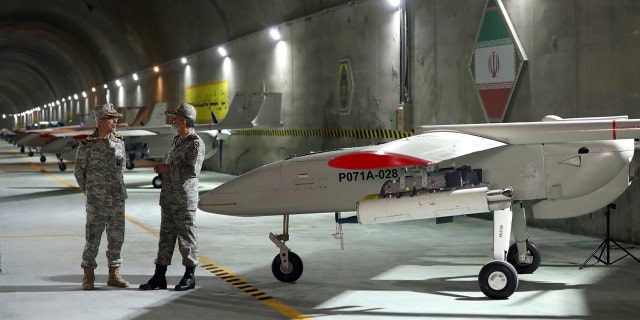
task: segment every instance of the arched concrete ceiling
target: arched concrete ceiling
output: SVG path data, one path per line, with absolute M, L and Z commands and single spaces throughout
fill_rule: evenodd
M 140 69 L 144 69 L 157 64 L 191 54 L 283 22 L 303 17 L 350 1 L 340 0 L 111 0 L 22 0 L 18 1 L 0 1 L 0 114 L 18 113 L 49 102 L 57 97 L 64 96 Z

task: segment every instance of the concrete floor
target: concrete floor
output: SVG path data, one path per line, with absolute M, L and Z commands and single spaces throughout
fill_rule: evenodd
M 518 291 L 506 300 L 488 300 L 479 290 L 476 277 L 481 267 L 490 260 L 492 223 L 488 221 L 470 217 L 456 218 L 453 223 L 438 225 L 429 220 L 367 226 L 345 225 L 344 251 L 332 236 L 335 231 L 333 213 L 291 216 L 289 245 L 304 261 L 304 273 L 297 283 L 281 283 L 271 275 L 270 264 L 278 250 L 268 239 L 268 232 L 281 232 L 282 217 L 237 218 L 198 212 L 197 221 L 202 266 L 196 270 L 197 288 L 186 292 L 163 290 L 142 292 L 137 289 L 153 272 L 160 218 L 159 191 L 151 186 L 153 175 L 150 164 L 139 163 L 137 168 L 124 174 L 129 194 L 126 208 L 127 219 L 122 274 L 133 285 L 126 289 L 106 287 L 105 237 L 98 258 L 97 291 L 81 291 L 81 254 L 84 243 L 84 195 L 77 190 L 71 164 L 66 172 L 58 171 L 56 162 L 40 163 L 37 156 L 27 157 L 10 144 L 0 140 L 0 319 L 168 319 L 172 318 L 207 319 L 477 319 L 632 319 L 640 309 L 640 264 L 628 257 L 608 266 L 591 259 L 588 268 L 579 270 L 579 265 L 602 243 L 600 239 L 530 228 L 531 239 L 541 251 L 543 262 L 535 274 L 521 276 Z M 200 181 L 203 192 L 233 177 L 204 171 Z M 177 249 L 168 273 L 169 286 L 176 285 L 184 271 Z M 623 255 L 620 249 L 611 249 L 612 261 Z M 625 246 L 635 255 L 640 256 L 640 250 Z

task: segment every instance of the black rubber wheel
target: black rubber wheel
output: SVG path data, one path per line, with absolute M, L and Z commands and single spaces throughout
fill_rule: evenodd
M 533 261 L 529 264 L 523 263 L 519 263 L 517 257 L 518 253 L 517 246 L 515 243 L 511 245 L 508 251 L 507 257 L 507 261 L 514 266 L 518 274 L 530 274 L 537 270 L 541 262 L 541 257 L 539 251 L 536 247 L 532 242 L 527 241 L 527 256 L 533 256 Z
M 518 285 L 518 277 L 515 268 L 509 263 L 505 261 L 495 260 L 485 265 L 481 270 L 478 277 L 479 285 L 482 292 L 488 297 L 492 299 L 506 299 L 514 293 Z
M 135 162 L 133 161 L 127 161 L 126 164 L 126 168 L 129 170 L 131 170 L 135 168 Z
M 45 163 L 46 161 L 46 157 L 43 155 L 41 155 L 40 160 L 41 163 Z
M 299 279 L 303 272 L 303 264 L 301 259 L 298 255 L 293 252 L 289 251 L 288 256 L 288 264 L 284 266 L 281 262 L 280 254 L 276 255 L 273 260 L 271 268 L 272 268 L 272 272 L 276 279 L 282 282 L 293 282 Z
M 29 151 L 28 153 L 28 157 L 29 155 L 30 157 L 34 155 L 34 152 L 33 151 Z
M 59 170 L 61 171 L 65 171 L 67 168 L 66 164 L 62 162 L 59 162 Z
M 162 185 L 162 181 L 160 176 L 155 176 L 152 181 L 152 184 L 154 188 L 161 188 Z

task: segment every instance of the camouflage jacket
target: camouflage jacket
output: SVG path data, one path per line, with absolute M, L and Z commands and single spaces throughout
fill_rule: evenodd
M 116 133 L 111 133 L 108 138 L 104 139 L 99 138 L 96 129 L 92 134 L 81 141 L 77 150 L 74 173 L 76 179 L 80 188 L 87 197 L 87 201 L 96 202 L 114 199 L 117 200 L 123 200 L 127 198 L 127 192 L 124 184 L 123 173 L 127 160 L 125 149 L 124 138 Z
M 199 199 L 198 188 L 199 177 L 203 161 L 204 161 L 205 147 L 202 139 L 193 131 L 183 138 L 176 136 L 173 141 L 171 149 L 168 154 L 165 162 L 169 167 L 169 171 L 162 175 L 162 188 L 159 202 L 161 206 L 165 206 L 183 208 L 190 210 L 195 210 Z

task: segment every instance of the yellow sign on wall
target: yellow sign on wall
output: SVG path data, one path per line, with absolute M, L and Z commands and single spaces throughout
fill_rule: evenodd
M 228 111 L 228 81 L 222 80 L 194 86 L 188 87 L 185 90 L 185 102 L 193 105 L 196 109 L 196 123 L 209 123 L 213 122 L 213 114 L 219 122 L 224 119 Z

